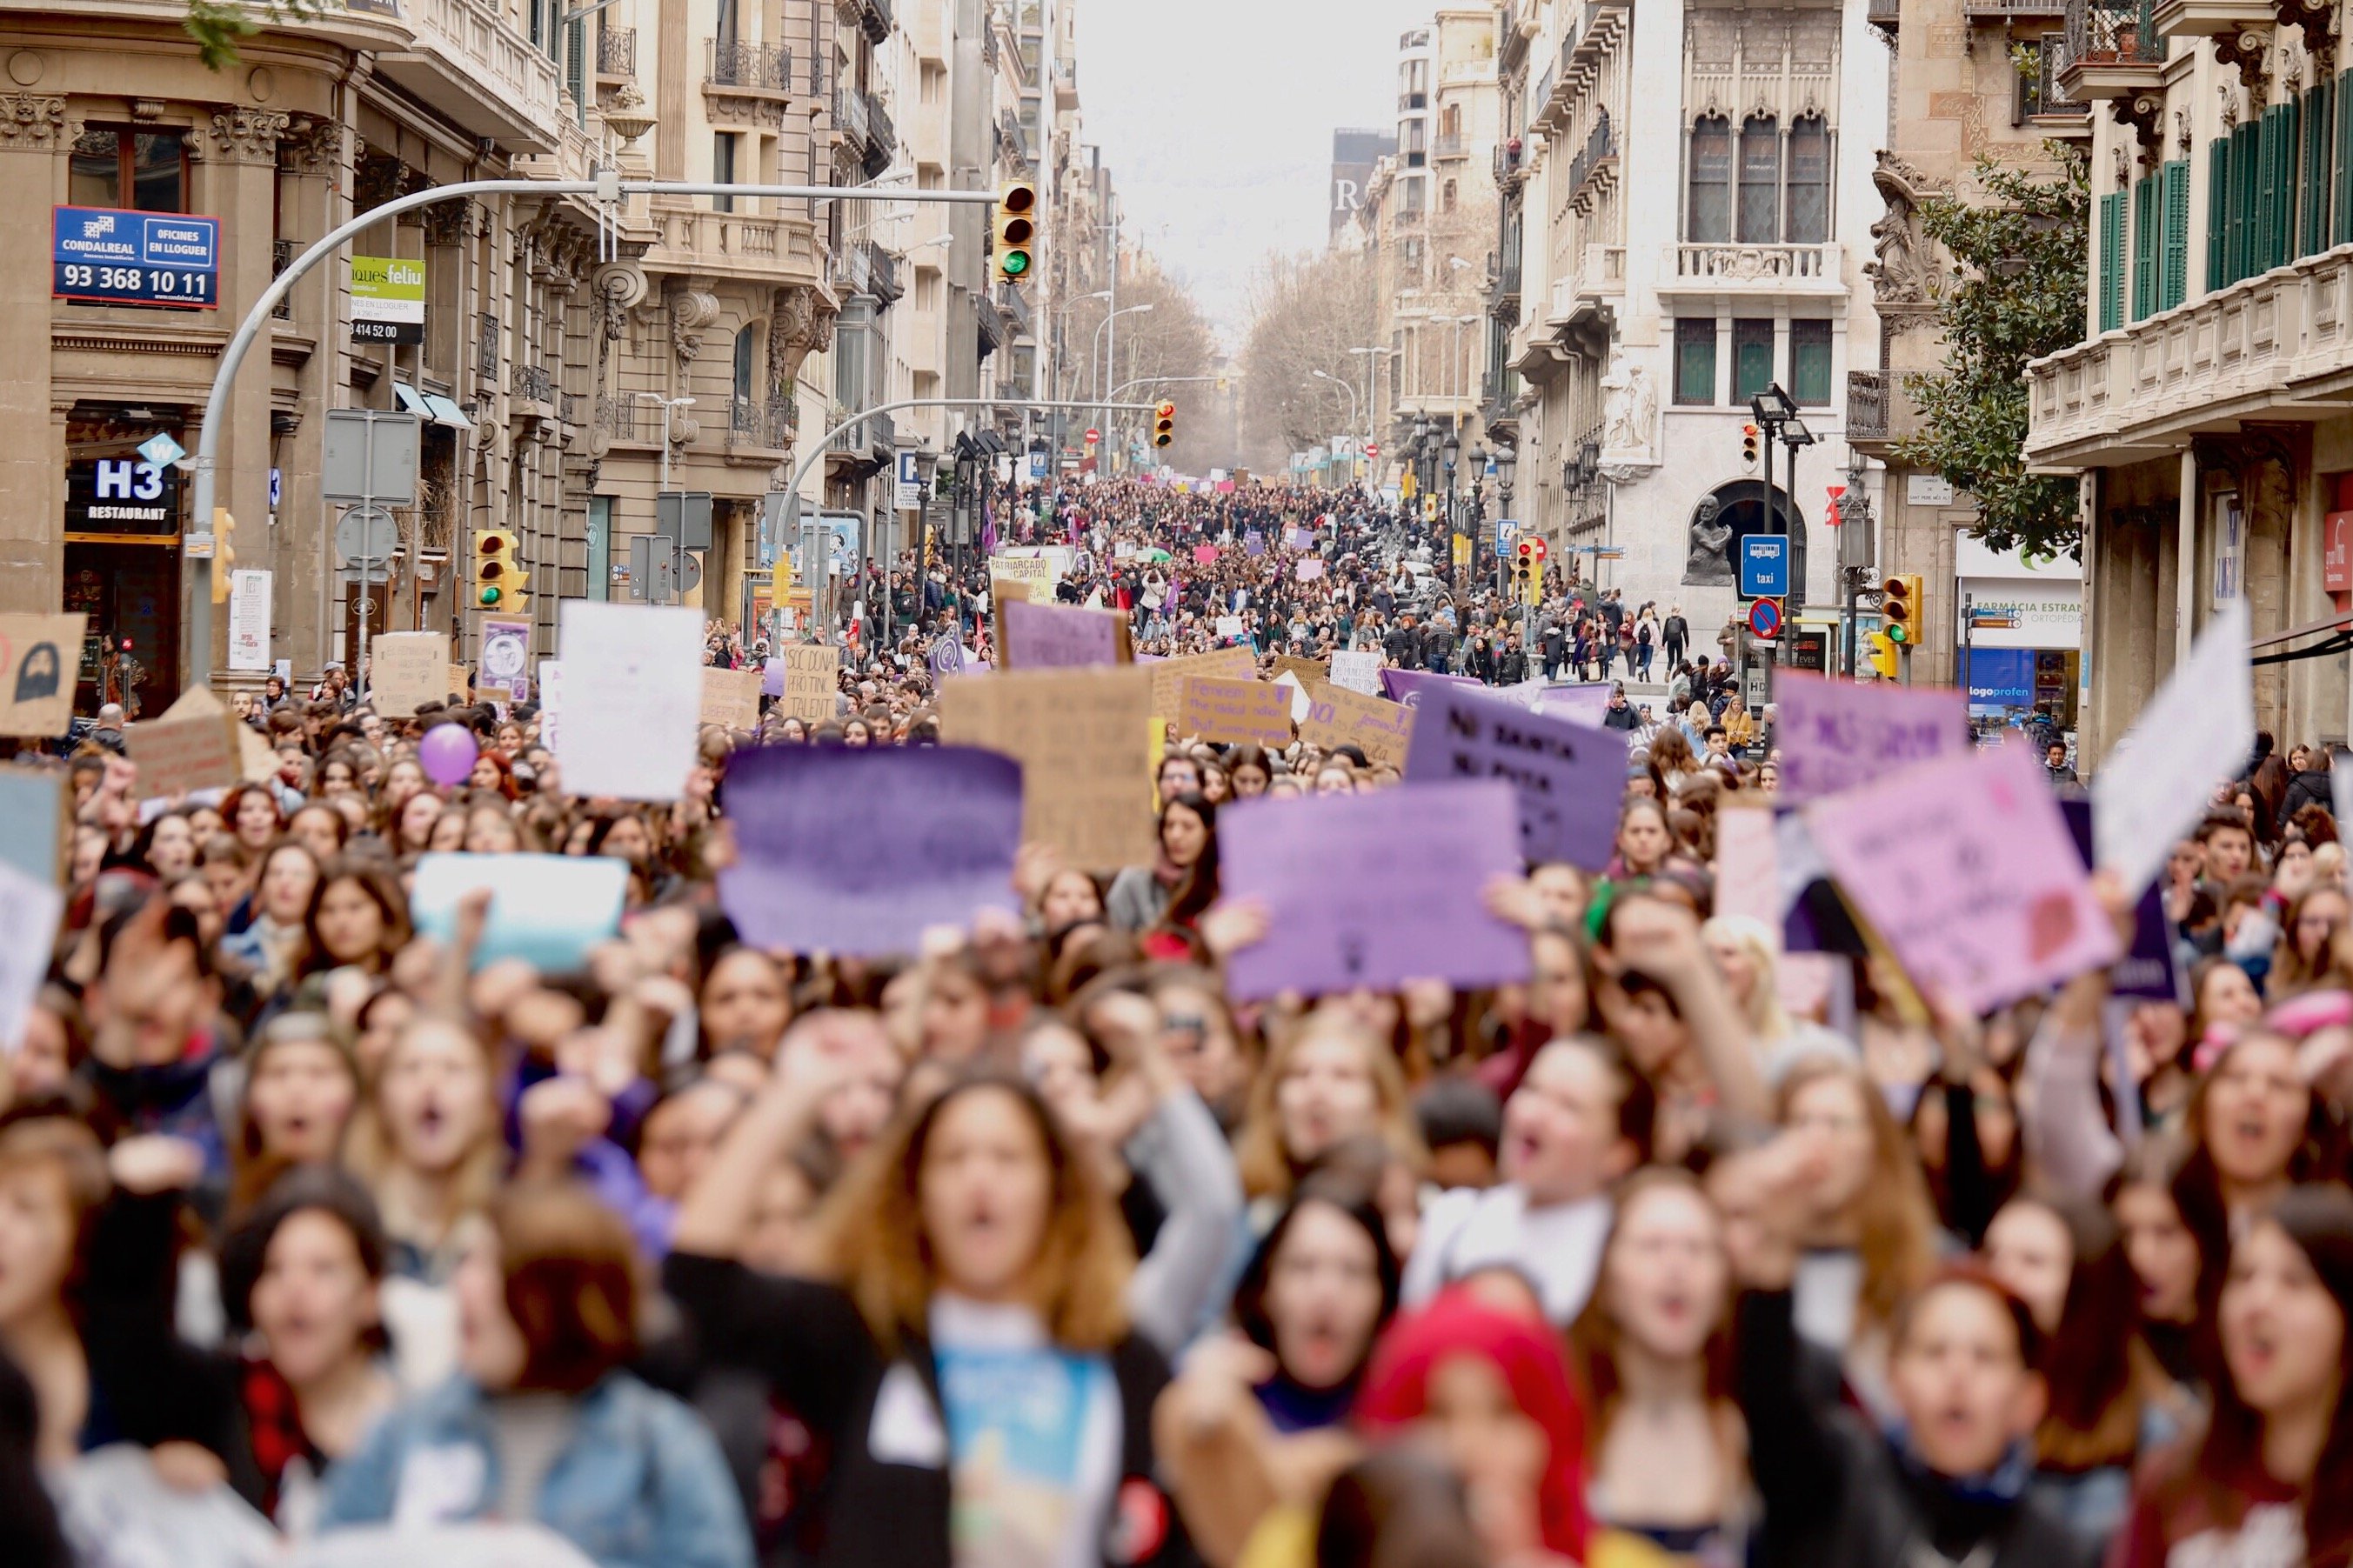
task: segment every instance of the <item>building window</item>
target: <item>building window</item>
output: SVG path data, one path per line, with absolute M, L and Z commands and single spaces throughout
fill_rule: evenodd
M 1426 205 L 1423 181 L 1419 176 L 1400 181 L 1400 216 L 1418 220 L 1423 216 Z
M 755 382 L 755 358 L 757 347 L 754 330 L 748 326 L 737 331 L 734 337 L 733 355 L 733 395 L 739 403 L 748 403 L 753 399 Z
M 1747 120 L 1741 132 L 1739 153 L 1739 193 L 1736 236 L 1741 243 L 1773 243 L 1778 238 L 1778 206 L 1779 198 L 1781 152 L 1778 122 L 1767 116 Z
M 1791 359 L 1791 395 L 1797 403 L 1806 405 L 1828 405 L 1831 400 L 1831 323 L 1827 321 L 1801 320 L 1790 322 Z
M 1716 365 L 1717 323 L 1714 318 L 1700 320 L 1679 319 L 1674 322 L 1675 372 L 1673 401 L 1680 405 L 1706 405 L 1715 404 L 1717 396 Z
M 1734 384 L 1733 402 L 1746 405 L 1750 399 L 1766 392 L 1774 381 L 1774 323 L 1772 320 L 1743 319 L 1733 322 Z
M 739 132 L 716 132 L 713 141 L 713 184 L 732 184 L 737 182 L 737 162 Z M 735 199 L 733 195 L 716 195 L 712 197 L 712 210 L 718 212 L 733 212 Z
M 1424 261 L 1424 243 L 1419 237 L 1408 237 L 1401 241 L 1399 248 L 1399 282 L 1401 287 L 1420 288 L 1423 279 Z
M 1824 119 L 1817 114 L 1794 121 L 1788 134 L 1785 241 L 1793 244 L 1821 243 L 1829 238 L 1831 140 Z
M 1450 178 L 1442 184 L 1441 208 L 1443 213 L 1451 215 L 1456 212 L 1458 205 L 1458 186 L 1456 181 Z
M 1719 116 L 1699 120 L 1694 126 L 1690 139 L 1687 240 L 1695 243 L 1720 243 L 1731 239 L 1731 133 L 1728 121 Z
M 85 130 L 75 143 L 69 164 L 69 205 L 164 213 L 186 212 L 185 146 L 181 132 L 93 127 Z

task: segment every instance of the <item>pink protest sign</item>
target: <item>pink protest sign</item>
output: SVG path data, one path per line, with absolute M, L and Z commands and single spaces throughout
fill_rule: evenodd
M 2116 933 L 2091 892 L 2084 867 L 2039 762 L 2021 746 L 1980 752 L 1965 752 L 1890 774 L 1807 808 L 1813 837 L 1845 897 L 1883 938 L 1915 983 L 1925 990 L 1941 989 L 1978 1014 L 2112 963 L 2120 953 Z
M 1964 697 L 1957 689 L 1856 684 L 1795 670 L 1776 670 L 1772 688 L 1776 712 L 1775 742 L 1780 754 L 1778 794 L 1784 804 L 1803 804 L 1857 787 L 1890 773 L 1932 759 L 1967 752 L 1970 745 Z
M 1304 582 L 1321 579 L 1324 575 L 1325 563 L 1319 557 L 1305 557 L 1296 563 L 1296 576 L 1299 581 Z
M 1210 544 L 1204 544 L 1194 547 L 1191 557 L 1197 565 L 1213 565 L 1219 558 L 1219 551 L 1217 546 Z

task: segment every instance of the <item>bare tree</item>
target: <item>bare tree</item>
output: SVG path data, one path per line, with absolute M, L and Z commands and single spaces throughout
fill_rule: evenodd
M 1080 396 L 1096 401 L 1139 402 L 1175 401 L 1178 405 L 1176 443 L 1155 457 L 1182 471 L 1198 474 L 1230 459 L 1210 438 L 1211 384 L 1188 379 L 1214 374 L 1218 343 L 1188 289 L 1159 268 L 1147 254 L 1124 256 L 1118 284 L 1119 318 L 1112 331 L 1098 337 L 1112 301 L 1079 300 L 1071 305 L 1072 337 L 1082 354 L 1101 349 L 1097 363 L 1077 380 Z M 1113 428 L 1140 433 L 1149 441 L 1148 415 L 1112 415 Z
M 1287 466 L 1290 454 L 1363 428 L 1365 360 L 1350 351 L 1372 343 L 1377 321 L 1373 270 L 1366 257 L 1356 252 L 1331 251 L 1320 254 L 1271 256 L 1263 262 L 1249 293 L 1253 320 L 1241 353 L 1243 449 L 1253 468 L 1272 471 Z

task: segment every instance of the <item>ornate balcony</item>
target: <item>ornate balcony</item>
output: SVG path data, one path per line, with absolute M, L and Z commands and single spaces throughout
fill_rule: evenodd
M 1841 247 L 1838 242 L 1801 244 L 1680 243 L 1670 247 L 1671 268 L 1659 284 L 1659 292 L 1689 294 L 1794 293 L 1837 296 L 1846 292 Z
M 600 81 L 619 82 L 636 78 L 637 29 L 607 26 L 596 34 L 596 73 Z
M 411 34 L 411 48 L 377 56 L 378 72 L 476 135 L 494 138 L 522 153 L 554 153 L 563 144 L 557 61 L 507 22 L 500 7 L 484 0 L 406 0 L 398 9 Z
M 726 446 L 730 451 L 746 450 L 780 451 L 792 447 L 797 431 L 797 398 L 787 395 L 767 399 L 737 397 L 731 400 Z
M 2054 469 L 2108 467 L 2174 452 L 2193 431 L 2227 428 L 2241 421 L 2311 419 L 2320 408 L 2338 412 L 2353 390 L 2353 249 L 2342 247 L 2299 259 L 2029 364 L 2030 428 L 2024 450 L 2031 465 Z
M 2057 79 L 2070 100 L 2130 98 L 2157 83 L 2167 47 L 2155 25 L 2154 0 L 2067 0 L 2065 11 L 2065 60 Z

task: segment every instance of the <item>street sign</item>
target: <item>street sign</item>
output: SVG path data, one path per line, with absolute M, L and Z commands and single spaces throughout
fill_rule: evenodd
M 907 448 L 896 453 L 895 510 L 903 511 L 920 510 L 923 488 L 919 468 L 922 454 Z M 1031 478 L 1039 477 L 1041 453 L 1032 452 L 1030 456 Z
M 322 499 L 329 502 L 377 503 L 406 508 L 416 505 L 420 425 L 416 414 L 377 409 L 333 409 L 326 412 L 322 468 Z
M 1096 427 L 1089 427 L 1084 434 L 1084 439 L 1089 446 L 1099 444 L 1101 439 L 1101 430 Z
M 707 551 L 712 547 L 712 493 L 699 491 L 659 491 L 657 495 L 656 533 L 661 537 L 675 540 L 681 549 L 690 552 Z
M 390 511 L 381 506 L 353 506 L 345 510 L 335 528 L 335 548 L 345 570 L 380 564 L 390 558 L 398 547 L 397 527 Z
M 219 220 L 214 217 L 61 205 L 53 208 L 53 297 L 86 303 L 147 305 L 191 309 L 218 308 Z
M 1499 550 L 1506 542 L 1515 537 L 1521 526 L 1519 521 L 1511 519 L 1498 519 L 1496 524 L 1496 537 Z
M 1753 713 L 1759 714 L 1769 699 L 1769 667 L 1759 662 L 1749 664 L 1745 670 L 1743 686 L 1744 701 Z
M 274 512 L 279 507 L 282 500 L 283 480 L 282 470 L 273 466 L 269 471 L 269 507 Z
M 1377 441 L 1366 443 L 1366 455 L 1370 458 L 1377 458 L 1380 455 L 1380 447 Z
M 1784 534 L 1748 534 L 1742 539 L 1738 570 L 1740 596 L 1750 599 L 1785 596 L 1788 591 L 1789 539 Z
M 1748 616 L 1748 625 L 1752 633 L 1760 639 L 1770 640 L 1778 637 L 1783 619 L 1780 602 L 1772 598 L 1759 598 L 1751 606 Z
M 135 448 L 140 456 L 149 463 L 158 468 L 171 466 L 185 455 L 185 448 L 168 434 L 160 432 Z
M 423 260 L 355 256 L 350 258 L 352 340 L 419 345 L 424 340 L 426 300 L 426 264 Z

